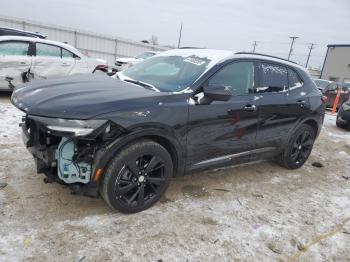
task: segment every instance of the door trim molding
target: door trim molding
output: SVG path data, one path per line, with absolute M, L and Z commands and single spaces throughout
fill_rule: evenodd
M 226 155 L 209 159 L 199 162 L 194 164 L 194 166 L 198 166 L 205 165 L 212 163 L 216 163 L 225 161 L 229 161 L 235 158 L 245 156 L 252 154 L 262 153 L 274 150 L 277 148 L 275 147 L 265 147 L 263 148 L 255 149 L 238 153 Z

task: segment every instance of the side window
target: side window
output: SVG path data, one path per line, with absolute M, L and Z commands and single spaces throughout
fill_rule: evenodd
M 338 83 L 337 82 L 333 82 L 327 86 L 326 89 L 328 91 L 335 91 L 338 87 Z
M 28 55 L 29 43 L 27 42 L 18 42 L 10 41 L 8 42 L 1 42 L 0 45 L 0 55 L 5 55 L 22 56 L 26 56 Z
M 302 86 L 303 84 L 303 83 L 297 74 L 294 70 L 288 69 L 288 75 L 289 89 L 294 89 Z
M 62 58 L 74 58 L 74 54 L 71 52 L 63 48 L 62 49 Z
M 57 46 L 40 43 L 36 43 L 36 56 L 42 56 L 57 57 L 61 58 L 61 48 Z
M 218 86 L 225 86 L 230 90 L 232 95 L 242 95 L 254 92 L 254 62 L 236 62 L 228 65 L 223 68 L 218 72 L 209 80 L 208 84 L 208 88 Z
M 259 63 L 258 68 L 260 79 L 259 83 L 260 82 L 256 88 L 256 92 L 258 93 L 273 92 L 282 92 L 287 90 L 288 88 L 288 76 L 287 69 L 284 67 L 279 65 L 266 63 Z

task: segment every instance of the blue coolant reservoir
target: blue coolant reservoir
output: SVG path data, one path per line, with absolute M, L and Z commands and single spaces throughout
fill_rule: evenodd
M 87 183 L 90 181 L 91 171 L 91 164 L 85 162 L 81 162 L 77 163 L 73 162 L 73 158 L 75 146 L 73 139 L 63 137 L 60 143 L 56 152 L 56 156 L 58 164 L 58 177 L 66 183 L 70 184 L 79 182 L 80 183 Z

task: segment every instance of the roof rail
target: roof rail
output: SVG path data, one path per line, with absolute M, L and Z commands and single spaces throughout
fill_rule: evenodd
M 263 56 L 267 57 L 274 58 L 290 62 L 296 64 L 297 64 L 296 62 L 292 61 L 290 61 L 290 60 L 275 56 L 264 54 L 259 53 L 247 52 L 237 52 L 234 54 L 245 54 L 256 55 Z
M 177 49 L 204 49 L 201 47 L 180 47 Z

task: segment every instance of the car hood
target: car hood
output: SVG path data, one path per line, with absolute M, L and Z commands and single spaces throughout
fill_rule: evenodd
M 131 108 L 136 108 L 142 105 L 152 106 L 160 101 L 162 96 L 169 95 L 166 93 L 156 92 L 142 87 L 103 75 L 92 75 L 77 75 L 68 77 L 34 81 L 17 87 L 13 93 L 11 99 L 12 103 L 18 108 L 28 114 L 49 117 L 54 117 L 70 119 L 89 119 L 95 116 L 111 112 L 127 110 Z

